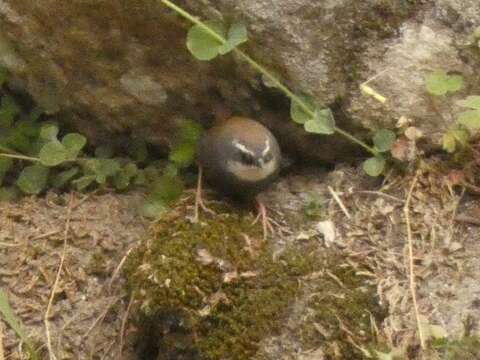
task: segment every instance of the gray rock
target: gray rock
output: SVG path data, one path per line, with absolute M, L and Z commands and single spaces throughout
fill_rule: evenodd
M 346 158 L 359 149 L 338 137 L 310 136 L 288 120 L 288 100 L 262 81 L 261 77 L 233 56 L 226 56 L 208 63 L 195 61 L 185 48 L 185 34 L 190 25 L 155 0 L 141 5 L 134 1 L 78 1 L 70 2 L 38 0 L 34 6 L 27 0 L 2 0 L 0 4 L 0 62 L 11 70 L 14 84 L 27 90 L 50 113 L 65 112 L 76 126 L 96 141 L 104 141 L 104 131 L 133 133 L 163 145 L 169 145 L 180 118 L 192 118 L 206 124 L 230 114 L 252 116 L 265 123 L 275 131 L 284 145 L 302 157 L 331 161 Z M 450 100 L 432 105 L 430 98 L 425 94 L 423 80 L 426 73 L 437 68 L 463 73 L 469 88 L 459 95 L 478 93 L 479 81 L 474 70 L 479 67 L 478 50 L 471 34 L 480 23 L 480 3 L 474 0 L 394 1 L 371 0 L 362 2 L 291 0 L 266 1 L 240 0 L 197 1 L 188 0 L 177 3 L 204 19 L 221 19 L 228 23 L 240 20 L 248 26 L 250 40 L 244 49 L 280 77 L 293 91 L 311 93 L 322 103 L 333 107 L 339 125 L 362 138 L 366 132 L 382 127 L 393 127 L 400 116 L 413 118 L 416 125 L 424 131 L 429 146 L 436 145 L 439 137 L 455 120 Z M 378 75 L 369 85 L 388 99 L 385 105 L 361 93 L 359 87 L 365 81 Z

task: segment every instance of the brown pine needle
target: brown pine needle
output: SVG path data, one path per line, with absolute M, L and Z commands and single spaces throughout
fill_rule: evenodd
M 414 269 L 413 241 L 412 237 L 412 233 L 410 219 L 409 208 L 412 196 L 413 191 L 417 182 L 419 173 L 417 172 L 413 180 L 408 193 L 405 204 L 404 208 L 404 212 L 407 230 L 407 236 L 409 256 L 409 280 L 410 288 L 415 314 L 418 330 L 421 348 L 425 350 L 425 340 L 421 324 L 417 301 L 416 292 L 416 285 Z
M 49 359 L 53 360 L 57 359 L 53 351 L 50 331 L 49 326 L 49 321 L 48 321 L 53 303 L 53 302 L 58 285 L 63 267 L 64 262 L 66 253 L 67 246 L 67 242 L 70 225 L 71 214 L 73 203 L 73 192 L 70 198 L 70 200 L 67 211 L 66 221 L 65 225 L 63 247 L 60 262 L 50 296 L 46 311 L 44 317 L 44 323 L 46 334 Z

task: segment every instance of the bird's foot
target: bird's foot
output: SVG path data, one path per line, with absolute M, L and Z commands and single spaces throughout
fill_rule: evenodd
M 194 215 L 192 219 L 193 224 L 194 223 L 198 223 L 199 221 L 199 209 L 201 209 L 205 212 L 213 215 L 216 213 L 215 212 L 206 206 L 202 196 L 202 169 L 203 168 L 199 167 L 199 172 L 198 176 L 197 187 L 195 195 L 195 200 Z
M 206 206 L 202 196 L 197 190 L 195 197 L 195 200 L 194 215 L 192 219 L 193 224 L 194 223 L 198 223 L 199 221 L 199 217 L 200 209 L 209 214 L 213 215 L 217 214 L 213 210 Z
M 272 218 L 268 217 L 267 213 L 267 209 L 264 204 L 260 200 L 256 199 L 256 203 L 258 211 L 257 217 L 255 219 L 252 223 L 252 225 L 256 224 L 259 220 L 261 220 L 263 232 L 263 239 L 266 240 L 269 234 L 274 235 L 275 233 L 274 226 L 272 226 L 277 224 Z

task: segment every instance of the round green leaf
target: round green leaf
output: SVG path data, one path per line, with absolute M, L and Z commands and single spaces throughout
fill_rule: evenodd
M 1 100 L 0 111 L 0 127 L 7 128 L 12 126 L 14 122 L 16 116 L 20 113 L 20 109 L 17 104 L 14 98 L 8 95 L 3 95 Z
M 178 199 L 183 192 L 184 188 L 183 182 L 180 177 L 174 176 L 168 176 L 164 175 L 157 180 L 153 185 L 151 194 L 150 195 L 152 199 L 161 200 L 167 204 L 171 203 Z
M 61 188 L 65 186 L 79 171 L 79 167 L 73 167 L 69 169 L 61 172 L 55 175 L 51 181 L 52 185 L 56 188 Z
M 290 115 L 293 121 L 300 124 L 304 124 L 308 121 L 314 118 L 315 112 L 318 106 L 315 99 L 308 95 L 296 95 L 302 102 L 310 111 L 310 113 L 305 110 L 297 101 L 291 99 Z
M 137 174 L 138 170 L 137 166 L 133 163 L 128 163 L 122 168 L 114 178 L 113 181 L 115 188 L 119 190 L 123 190 L 127 188 L 130 184 L 131 181 L 133 177 Z
M 11 186 L 8 186 L 10 187 L 0 187 L 0 202 L 4 201 L 9 202 L 17 199 L 19 194 L 18 195 L 18 191 L 15 187 Z
M 473 130 L 480 129 L 480 110 L 470 110 L 468 111 L 463 112 L 459 115 L 458 122 L 468 128 Z
M 48 179 L 49 169 L 43 165 L 37 164 L 36 165 L 28 166 L 23 169 L 18 178 L 16 184 L 24 193 L 29 194 L 38 194 L 45 188 Z
M 226 43 L 219 47 L 219 54 L 223 55 L 229 52 L 235 48 L 239 45 L 247 41 L 248 39 L 247 30 L 244 24 L 238 23 L 234 23 L 229 29 Z
M 468 96 L 467 98 L 463 100 L 457 101 L 457 103 L 459 106 L 468 108 L 473 109 L 480 110 L 480 96 L 476 95 L 478 96 Z
M 76 186 L 77 190 L 81 191 L 88 187 L 90 184 L 96 180 L 96 176 L 94 175 L 85 175 L 71 182 Z
M 177 166 L 182 167 L 188 167 L 194 161 L 195 155 L 196 147 L 195 143 L 186 142 L 180 144 L 172 149 L 169 155 L 169 160 L 176 164 Z
M 369 175 L 373 177 L 376 177 L 382 174 L 386 164 L 386 159 L 382 156 L 378 156 L 367 159 L 363 164 L 363 170 Z
M 86 144 L 87 142 L 86 138 L 82 135 L 77 133 L 69 133 L 63 137 L 62 142 L 63 146 L 67 149 L 68 153 L 69 159 L 75 159 L 78 155 L 79 153 Z
M 140 211 L 142 215 L 150 219 L 157 219 L 168 209 L 168 205 L 163 201 L 160 199 L 148 199 L 142 206 Z
M 426 88 L 429 93 L 433 95 L 439 96 L 444 95 L 448 92 L 455 92 L 459 90 L 463 87 L 463 77 L 460 75 L 448 75 L 445 71 L 441 70 L 437 70 L 426 76 Z
M 198 123 L 194 121 L 190 120 L 185 120 L 185 122 L 181 124 L 180 129 L 180 136 L 183 142 L 184 141 L 196 142 L 200 137 L 203 132 L 203 130 L 202 126 Z
M 187 41 L 186 45 L 188 49 L 196 59 L 204 61 L 210 60 L 216 57 L 219 53 L 219 47 L 222 46 L 222 42 L 219 41 L 206 31 L 205 32 L 204 28 L 198 25 L 194 25 L 189 29 L 187 36 Z M 205 22 L 205 25 L 209 27 L 212 31 L 216 32 L 219 36 L 224 37 L 225 32 L 223 28 L 217 23 L 211 22 Z
M 456 141 L 455 136 L 451 133 L 453 132 L 449 131 L 442 136 L 442 147 L 445 151 L 449 153 L 453 153 L 456 149 Z
M 50 142 L 45 144 L 41 149 L 39 155 L 40 161 L 43 165 L 51 167 L 56 166 L 64 162 L 68 159 L 69 154 L 66 148 L 59 142 L 55 141 L 56 142 Z
M 304 124 L 304 128 L 307 132 L 311 133 L 320 134 L 324 134 L 329 135 L 335 133 L 335 121 L 332 112 L 328 109 L 323 109 L 315 112 L 315 116 L 313 119 L 309 120 Z
M 375 134 L 373 138 L 373 141 L 376 149 L 380 152 L 384 152 L 389 151 L 392 147 L 396 139 L 396 136 L 394 132 L 390 130 L 386 129 L 379 129 Z
M 45 140 L 50 141 L 57 140 L 57 136 L 59 131 L 57 125 L 55 124 L 49 123 L 51 124 L 46 124 L 41 127 L 40 132 L 40 137 Z

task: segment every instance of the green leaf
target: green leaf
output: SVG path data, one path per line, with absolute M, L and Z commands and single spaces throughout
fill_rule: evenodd
M 49 169 L 45 166 L 38 164 L 33 165 L 25 167 L 20 174 L 16 182 L 16 184 L 24 193 L 29 194 L 38 194 L 45 188 L 48 179 Z
M 183 192 L 184 188 L 183 182 L 180 177 L 174 176 L 168 176 L 164 175 L 157 180 L 153 185 L 152 190 L 150 197 L 151 199 L 162 200 L 166 204 L 170 204 L 177 200 Z
M 309 120 L 304 124 L 304 128 L 307 132 L 311 133 L 320 134 L 327 134 L 327 135 L 335 133 L 335 121 L 332 113 L 330 109 L 326 108 L 327 109 L 318 110 L 315 112 L 315 116 L 313 119 Z
M 149 199 L 145 201 L 145 202 L 142 206 L 140 211 L 142 215 L 148 218 L 153 219 L 157 219 L 168 209 L 168 205 L 163 201 L 160 199 Z
M 303 124 L 310 120 L 314 117 L 315 112 L 318 107 L 316 100 L 312 97 L 308 95 L 302 95 L 296 95 L 305 105 L 311 112 L 311 114 L 306 111 L 297 101 L 291 100 L 290 115 L 293 121 L 300 124 Z
M 381 155 L 367 159 L 363 164 L 363 170 L 370 176 L 375 177 L 381 175 L 386 165 L 386 159 Z
M 462 112 L 459 116 L 457 122 L 472 130 L 480 129 L 480 110 L 470 110 L 468 111 Z
M 139 170 L 134 178 L 133 183 L 134 185 L 138 186 L 142 186 L 146 184 L 146 178 L 145 173 L 143 170 Z
M 72 160 L 76 159 L 79 153 L 87 143 L 87 139 L 82 135 L 77 133 L 69 133 L 63 137 L 62 142 L 63 146 L 67 149 L 69 159 Z
M 456 149 L 456 141 L 455 137 L 451 131 L 449 131 L 442 136 L 442 147 L 445 151 L 449 153 L 453 153 Z
M 52 141 L 57 140 L 57 137 L 59 130 L 57 125 L 52 123 L 48 123 L 50 124 L 43 125 L 40 130 L 40 138 L 41 138 L 48 141 Z
M 389 151 L 392 147 L 396 139 L 396 136 L 394 132 L 390 130 L 386 129 L 379 129 L 375 134 L 373 138 L 373 142 L 376 149 L 380 152 L 384 152 Z
M 179 171 L 178 167 L 173 163 L 170 163 L 166 165 L 163 171 L 163 174 L 164 176 L 175 177 L 178 175 Z
M 452 131 L 452 133 L 456 140 L 460 145 L 464 147 L 467 146 L 470 139 L 470 134 L 467 130 L 461 129 L 456 129 Z
M 92 183 L 96 180 L 96 176 L 94 175 L 85 175 L 71 182 L 76 186 L 77 190 L 81 191 L 85 189 Z
M 195 158 L 196 145 L 193 143 L 186 142 L 180 144 L 172 149 L 169 155 L 169 160 L 176 164 L 177 166 L 182 168 L 191 165 Z
M 64 162 L 68 159 L 69 154 L 67 150 L 60 142 L 56 141 L 52 141 L 45 144 L 41 149 L 39 153 L 40 162 L 46 166 L 53 167 L 58 165 Z
M 0 186 L 2 183 L 5 175 L 12 167 L 14 162 L 13 161 L 11 158 L 6 158 L 0 157 Z
M 14 122 L 16 116 L 20 113 L 20 109 L 17 104 L 13 97 L 7 95 L 3 95 L 1 99 L 0 108 L 0 127 L 7 128 L 12 126 Z
M 31 349 L 33 349 L 32 343 L 27 336 L 22 325 L 17 317 L 14 312 L 9 303 L 7 293 L 2 289 L 0 289 L 0 312 L 4 321 L 13 329 L 16 334 L 21 340 L 24 343 Z
M 96 179 L 97 183 L 101 184 L 105 183 L 107 178 L 112 176 L 116 174 L 120 169 L 120 165 L 118 161 L 119 160 L 111 159 L 98 159 L 98 165 L 96 169 L 95 174 L 97 175 Z
M 468 108 L 478 110 L 480 110 L 480 96 L 476 95 L 478 96 L 469 96 L 465 99 L 463 100 L 457 101 L 457 105 Z
M 219 47 L 219 54 L 223 55 L 229 52 L 235 48 L 239 45 L 247 41 L 248 39 L 247 30 L 244 24 L 238 23 L 234 23 L 229 29 L 227 36 L 227 40 L 226 43 Z
M 0 187 L 0 202 L 10 202 L 16 200 L 18 197 L 18 191 L 15 187 L 11 186 L 7 187 Z
M 113 181 L 115 188 L 119 190 L 123 190 L 127 188 L 130 184 L 131 181 L 133 177 L 137 174 L 138 170 L 137 166 L 133 163 L 128 163 L 122 168 L 114 178 Z
M 438 70 L 426 76 L 426 88 L 429 93 L 433 95 L 439 96 L 444 95 L 449 92 L 455 92 L 463 88 L 463 77 L 460 75 L 448 75 L 444 70 Z
M 185 122 L 181 124 L 180 129 L 180 138 L 184 141 L 188 141 L 196 143 L 197 141 L 200 137 L 203 132 L 203 129 L 201 125 L 197 122 L 190 120 L 185 120 Z
M 219 48 L 224 44 L 210 34 L 202 27 L 198 25 L 193 25 L 188 32 L 186 46 L 191 53 L 196 59 L 204 61 L 210 60 L 216 57 L 219 53 Z M 204 24 L 210 28 L 213 31 L 223 38 L 225 37 L 225 31 L 219 23 L 215 22 L 205 22 Z
M 54 176 L 51 182 L 54 188 L 61 188 L 65 186 L 79 171 L 79 167 L 73 167 L 71 168 L 66 170 L 59 173 Z

